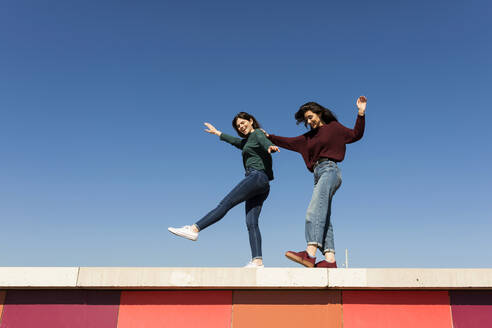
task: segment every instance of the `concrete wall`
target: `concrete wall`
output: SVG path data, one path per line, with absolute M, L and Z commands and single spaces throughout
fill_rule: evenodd
M 0 328 L 51 327 L 215 327 L 391 327 L 492 327 L 492 270 L 488 269 L 296 269 L 286 268 L 247 269 L 225 268 L 0 268 Z

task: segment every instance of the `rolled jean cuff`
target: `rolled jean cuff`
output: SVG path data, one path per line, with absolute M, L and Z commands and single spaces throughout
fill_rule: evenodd
M 335 250 L 333 249 L 326 249 L 323 251 L 323 255 L 324 254 L 328 252 L 332 252 L 331 253 L 335 254 Z
M 256 256 L 252 258 L 252 260 L 259 259 L 263 260 L 262 259 L 262 256 Z
M 308 242 L 307 245 L 312 245 L 318 247 L 316 248 L 321 248 L 322 246 L 322 244 L 317 242 Z
M 194 226 L 199 230 L 197 231 L 201 231 L 201 228 L 197 225 L 199 224 L 194 223 L 196 224 L 191 225 Z

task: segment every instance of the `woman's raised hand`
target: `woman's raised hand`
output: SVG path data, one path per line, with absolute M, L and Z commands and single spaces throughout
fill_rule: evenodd
M 221 134 L 221 131 L 218 131 L 212 124 L 205 122 L 204 125 L 208 128 L 204 130 L 206 131 L 204 132 L 206 132 L 217 135 L 218 136 L 222 135 Z
M 367 103 L 367 98 L 364 96 L 360 96 L 357 100 L 358 113 L 360 116 L 364 116 L 365 114 L 366 107 Z
M 269 145 L 268 152 L 269 153 L 280 152 L 279 148 L 276 146 L 272 146 L 274 145 L 270 146 Z

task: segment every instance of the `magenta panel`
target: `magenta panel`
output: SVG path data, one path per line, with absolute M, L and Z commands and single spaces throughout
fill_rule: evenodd
M 120 291 L 95 291 L 73 290 L 12 290 L 7 293 L 4 306 L 2 320 L 0 327 L 5 328 L 15 327 L 16 328 L 63 328 L 85 328 L 89 327 L 96 328 L 116 328 L 120 295 Z
M 450 291 L 450 297 L 454 328 L 475 328 L 492 327 L 492 291 Z

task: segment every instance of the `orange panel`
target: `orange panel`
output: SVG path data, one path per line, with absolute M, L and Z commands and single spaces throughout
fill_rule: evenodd
M 270 328 L 275 327 L 289 328 L 310 327 L 321 327 L 325 328 L 334 327 L 342 327 L 342 318 L 341 295 L 339 291 L 234 291 L 233 298 L 233 328 L 259 328 L 266 327 Z
M 0 291 L 0 322 L 1 324 L 1 320 L 3 311 L 4 302 L 6 293 L 5 291 Z
M 343 291 L 343 316 L 344 328 L 354 328 L 358 327 L 369 328 L 392 328 L 396 327 L 401 328 L 451 328 L 452 326 L 448 291 Z
M 191 327 L 230 328 L 232 305 L 232 291 L 127 291 L 122 293 L 118 319 L 118 328 L 136 327 L 140 328 L 169 327 L 175 328 L 178 327 L 182 328 Z

